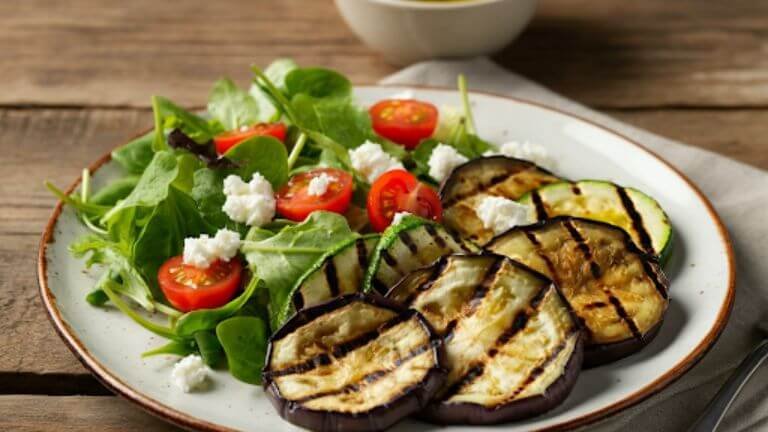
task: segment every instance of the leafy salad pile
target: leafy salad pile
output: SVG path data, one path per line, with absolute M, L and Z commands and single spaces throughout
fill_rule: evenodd
M 103 271 L 86 299 L 94 307 L 114 306 L 146 329 L 168 340 L 166 344 L 147 352 L 143 356 L 163 354 L 187 355 L 198 354 L 212 367 L 227 367 L 234 377 L 248 383 L 259 384 L 268 338 L 286 319 L 282 315 L 296 281 L 334 248 L 371 230 L 365 215 L 366 199 L 371 186 L 364 175 L 354 170 L 348 151 L 369 141 L 378 144 L 424 184 L 437 185 L 437 180 L 429 177 L 429 156 L 439 142 L 452 147 L 468 159 L 476 158 L 493 147 L 476 135 L 463 78 L 458 78 L 465 111 L 441 120 L 434 134 L 410 149 L 397 144 L 375 133 L 368 111 L 355 103 L 350 82 L 345 76 L 329 69 L 300 67 L 290 60 L 281 58 L 262 70 L 254 67 L 251 88 L 244 90 L 227 78 L 215 82 L 204 115 L 189 111 L 162 97 L 153 97 L 154 129 L 111 152 L 113 160 L 123 168 L 125 175 L 92 193 L 89 172 L 84 170 L 80 191 L 69 196 L 49 183 L 48 188 L 75 211 L 90 232 L 71 245 L 71 253 Z M 222 182 L 228 175 L 239 175 L 246 183 L 257 172 L 277 190 L 294 176 L 321 167 L 332 167 L 352 174 L 353 190 L 350 207 L 344 214 L 316 210 L 300 222 L 278 217 L 264 226 L 252 227 L 232 220 L 222 209 L 226 199 Z M 214 234 L 223 227 L 241 234 L 239 254 L 247 268 L 235 296 L 222 305 L 183 312 L 172 306 L 158 284 L 158 271 L 169 258 L 182 254 L 185 238 Z M 226 133 L 246 129 L 255 124 L 285 124 L 284 140 L 268 135 L 252 136 L 218 154 L 213 139 Z

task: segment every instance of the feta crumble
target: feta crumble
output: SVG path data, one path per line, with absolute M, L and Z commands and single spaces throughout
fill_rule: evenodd
M 530 161 L 545 168 L 555 168 L 556 162 L 549 154 L 545 147 L 525 141 L 523 142 L 512 141 L 501 144 L 496 150 L 490 150 L 484 153 L 484 156 L 501 155 Z
M 204 364 L 202 358 L 198 355 L 193 354 L 185 357 L 175 364 L 171 373 L 171 380 L 173 384 L 186 393 L 188 393 L 195 389 L 200 387 L 206 379 L 210 369 Z
M 455 148 L 441 143 L 434 148 L 428 161 L 430 178 L 431 177 L 439 182 L 444 180 L 456 166 L 460 165 L 468 161 L 468 158 L 460 154 Z
M 323 172 L 319 175 L 311 179 L 308 186 L 308 191 L 307 191 L 310 196 L 321 196 L 327 192 L 329 185 L 337 179 Z
M 207 268 L 216 260 L 228 261 L 237 254 L 240 244 L 240 237 L 239 233 L 226 229 L 220 229 L 212 239 L 208 234 L 204 234 L 197 238 L 185 238 L 184 243 L 183 260 L 184 264 L 191 265 L 202 269 Z
M 227 197 L 222 210 L 234 221 L 244 223 L 250 226 L 261 226 L 269 222 L 274 218 L 276 202 L 271 184 L 260 173 L 254 173 L 250 182 L 246 183 L 237 175 L 230 175 L 224 179 L 224 192 Z
M 409 216 L 413 216 L 413 214 L 408 212 L 396 212 L 394 216 L 390 225 L 396 225 L 400 223 L 404 217 Z
M 403 164 L 394 157 L 383 151 L 381 145 L 367 141 L 358 147 L 349 151 L 352 167 L 367 179 L 369 183 L 373 183 L 377 178 L 386 172 L 398 169 L 405 170 Z
M 506 198 L 494 196 L 486 196 L 475 209 L 476 214 L 482 222 L 484 227 L 493 231 L 495 236 L 504 232 L 515 226 L 527 224 L 531 222 L 531 217 L 529 207 Z

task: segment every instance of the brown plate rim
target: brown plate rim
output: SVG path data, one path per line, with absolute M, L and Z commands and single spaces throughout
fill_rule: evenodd
M 568 421 L 543 428 L 538 431 L 555 431 L 566 430 L 590 424 L 635 405 L 660 391 L 678 379 L 694 366 L 716 342 L 725 327 L 733 306 L 735 295 L 735 257 L 728 231 L 711 203 L 696 185 L 682 172 L 653 151 L 623 134 L 578 115 L 534 101 L 483 91 L 471 91 L 475 93 L 540 108 L 585 122 L 621 138 L 649 154 L 678 175 L 695 193 L 704 205 L 712 219 L 716 224 L 727 255 L 729 269 L 727 298 L 721 307 L 716 321 L 702 340 L 689 354 L 663 375 L 632 394 L 608 406 Z M 218 432 L 235 430 L 191 416 L 166 405 L 134 389 L 112 373 L 93 357 L 62 317 L 56 305 L 55 297 L 48 287 L 46 254 L 48 244 L 52 242 L 56 223 L 63 209 L 63 203 L 58 201 L 40 240 L 37 269 L 40 294 L 48 316 L 57 332 L 80 362 L 113 392 L 138 405 L 150 413 L 183 427 Z M 456 91 L 448 87 L 394 84 L 359 84 L 354 88 L 396 87 L 443 91 Z M 97 160 L 88 167 L 93 172 L 111 160 L 110 152 Z M 70 194 L 82 182 L 79 176 L 69 187 L 65 193 Z

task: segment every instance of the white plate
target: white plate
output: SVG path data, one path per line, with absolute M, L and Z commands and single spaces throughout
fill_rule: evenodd
M 582 373 L 573 392 L 563 404 L 552 412 L 528 421 L 492 427 L 446 427 L 441 429 L 454 432 L 511 431 L 572 427 L 585 424 L 619 411 L 657 392 L 687 371 L 715 341 L 726 323 L 733 300 L 733 256 L 725 229 L 711 206 L 691 182 L 661 159 L 622 136 L 586 121 L 552 109 L 523 101 L 485 94 L 472 94 L 475 117 L 481 136 L 496 143 L 514 139 L 531 141 L 546 146 L 559 162 L 558 173 L 570 179 L 591 178 L 606 179 L 641 189 L 658 200 L 670 216 L 675 231 L 674 250 L 666 269 L 671 282 L 670 293 L 673 299 L 658 337 L 641 352 L 619 362 Z M 92 308 L 83 299 L 94 282 L 94 276 L 84 272 L 83 262 L 72 258 L 67 249 L 69 243 L 85 231 L 71 209 L 58 205 L 40 244 L 39 277 L 42 298 L 58 331 L 79 359 L 111 389 L 161 417 L 187 427 L 215 430 L 240 430 L 272 432 L 298 429 L 279 419 L 260 388 L 238 382 L 225 372 L 214 372 L 211 388 L 204 392 L 183 394 L 169 384 L 169 374 L 173 361 L 169 358 L 140 359 L 140 353 L 162 342 L 115 310 Z M 417 88 L 414 96 L 440 105 L 459 105 L 458 93 L 451 90 Z M 355 89 L 359 102 L 366 105 L 407 88 L 403 87 L 369 86 Z M 119 168 L 105 157 L 93 165 L 95 187 L 119 175 Z M 422 431 L 442 428 L 410 421 L 393 428 L 398 431 Z

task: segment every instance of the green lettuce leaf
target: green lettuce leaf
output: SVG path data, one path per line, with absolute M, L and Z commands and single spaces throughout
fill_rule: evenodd
M 284 144 L 272 136 L 257 136 L 246 140 L 229 149 L 223 156 L 238 165 L 236 172 L 245 182 L 249 181 L 255 172 L 260 172 L 276 189 L 288 180 L 288 155 Z
M 241 381 L 252 384 L 261 384 L 261 372 L 265 362 L 267 342 L 269 335 L 266 325 L 260 318 L 252 316 L 238 316 L 227 319 L 216 326 L 216 335 L 226 355 L 229 371 L 236 378 Z
M 244 126 L 248 126 L 256 123 L 260 121 L 259 113 L 260 109 L 259 104 L 252 95 L 238 87 L 232 80 L 226 78 L 220 80 L 215 83 L 209 97 L 209 101 L 207 107 L 208 113 L 215 118 L 228 130 L 234 130 Z
M 264 281 L 270 296 L 270 320 L 273 330 L 281 325 L 279 314 L 288 298 L 291 289 L 296 280 L 327 252 L 332 249 L 339 243 L 359 236 L 349 228 L 345 217 L 334 213 L 319 211 L 312 213 L 304 222 L 286 227 L 276 234 L 259 240 L 244 240 L 241 250 L 245 255 L 251 269 L 256 276 Z M 258 237 L 249 233 L 249 239 Z
M 151 161 L 154 155 L 153 147 L 152 147 L 155 136 L 154 130 L 136 138 L 112 151 L 111 158 L 125 169 L 129 174 L 141 174 Z

